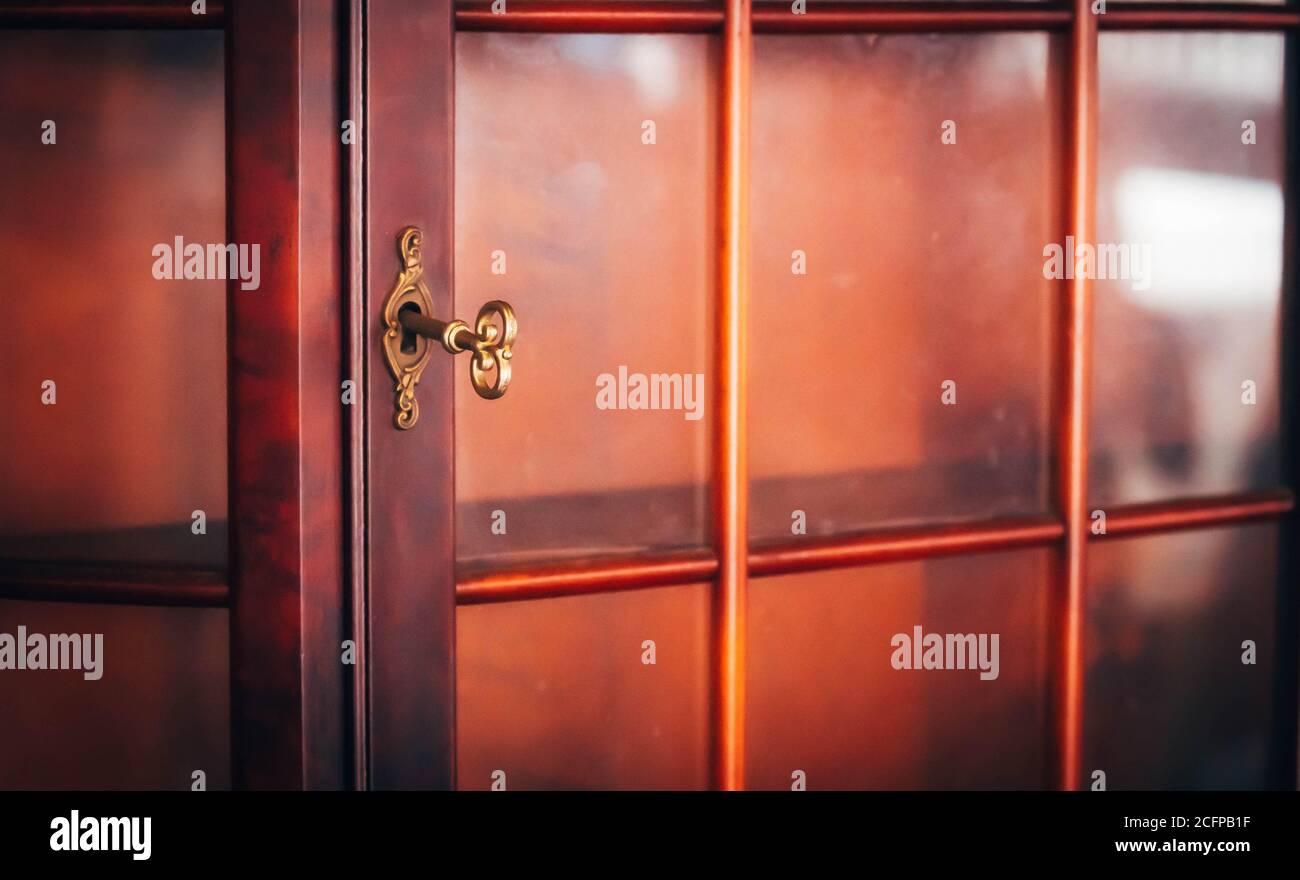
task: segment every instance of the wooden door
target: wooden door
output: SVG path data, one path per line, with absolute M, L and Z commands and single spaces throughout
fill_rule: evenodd
M 6 347 L 2 615 L 6 631 L 98 633 L 104 645 L 103 675 L 92 681 L 66 671 L 6 671 L 4 701 L 25 723 L 6 729 L 0 785 L 71 788 L 338 788 L 350 783 L 349 668 L 340 661 L 346 639 L 343 433 L 341 155 L 337 107 L 341 6 L 325 3 L 53 3 L 2 3 L 6 317 L 15 344 Z
M 1295 772 L 1294 595 L 1279 544 L 1293 507 L 1281 410 L 1282 350 L 1269 342 L 1284 319 L 1281 192 L 1288 187 L 1285 137 L 1252 152 L 1218 151 L 1187 114 L 1210 107 L 1217 124 L 1239 110 L 1285 131 L 1283 41 L 1292 14 L 1120 8 L 1095 16 L 1088 3 L 924 6 L 838 3 L 462 3 L 408 16 L 402 39 L 429 43 L 394 85 L 386 73 L 398 3 L 369 5 L 371 114 L 426 93 L 403 123 L 421 147 L 392 155 L 403 135 L 370 127 L 370 206 L 407 199 L 406 210 L 367 224 L 369 310 L 391 289 L 401 229 L 420 225 L 437 317 L 470 319 L 484 301 L 509 300 L 520 319 L 510 391 L 497 401 L 478 398 L 459 359 L 437 351 L 419 388 L 420 424 L 396 429 L 370 327 L 370 597 L 392 621 L 371 627 L 372 652 L 393 631 L 389 675 L 372 666 L 370 704 L 388 726 L 404 691 L 434 701 L 404 720 L 421 768 L 453 754 L 459 788 L 1096 787 L 1287 785 Z M 1044 265 L 1047 244 L 1153 235 L 1156 213 L 1185 210 L 1207 218 L 1239 211 L 1269 224 L 1251 306 L 1190 270 L 1168 276 L 1155 296 L 1132 278 L 1053 277 Z M 892 638 L 919 632 L 1000 633 L 1004 662 L 998 673 L 911 675 L 890 664 Z M 1175 69 L 1255 57 L 1256 91 L 1235 96 L 1180 81 Z M 1170 264 L 1192 265 L 1223 242 L 1188 224 Z M 1181 654 L 1222 619 L 1259 636 L 1215 641 L 1212 661 Z M 372 772 L 435 782 L 383 746 L 372 729 Z M 1132 729 L 1161 730 L 1168 743 L 1154 763 L 1123 743 Z M 1229 360 L 1274 390 L 1243 410 Z M 1221 319 L 1238 328 L 1213 357 L 1187 348 Z M 1184 146 L 1138 124 L 1158 105 Z M 1103 33 L 1184 25 L 1223 30 L 1210 35 Z M 1193 698 L 1180 679 L 1214 677 L 1212 692 Z M 1240 662 L 1244 641 L 1271 646 L 1256 664 Z M 1140 667 L 1165 697 L 1133 687 Z M 699 376 L 703 398 L 672 397 Z M 1165 577 L 1184 585 L 1162 598 Z

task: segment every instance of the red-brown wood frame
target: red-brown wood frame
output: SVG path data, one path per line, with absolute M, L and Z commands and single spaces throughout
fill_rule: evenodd
M 1063 30 L 1071 28 L 1076 16 L 1074 3 L 1066 0 L 994 0 L 990 2 L 811 2 L 804 13 L 795 15 L 786 0 L 755 0 L 751 17 L 753 33 L 806 33 L 918 31 Z M 671 0 L 513 0 L 506 14 L 493 14 L 491 0 L 460 0 L 456 4 L 456 28 L 465 31 L 631 33 L 708 33 L 722 30 L 727 0 L 704 2 L 675 2 Z M 1092 16 L 1101 29 L 1175 29 L 1276 30 L 1300 27 L 1300 10 L 1292 6 L 1270 6 L 1253 3 L 1176 3 L 1111 0 L 1104 15 Z
M 300 788 L 303 761 L 300 603 L 302 580 L 299 293 L 299 23 L 295 4 L 274 0 L 261 5 L 233 8 L 227 18 L 227 176 L 229 241 L 259 243 L 263 253 L 261 288 L 255 291 L 228 292 L 231 574 L 232 777 L 237 788 Z
M 346 784 L 346 680 L 340 659 L 344 627 L 343 410 L 339 395 L 343 318 L 339 297 L 342 260 L 339 152 L 336 121 L 338 34 L 334 1 L 304 4 L 297 0 L 232 4 L 226 16 L 228 240 L 261 244 L 263 256 L 261 289 L 243 292 L 232 283 L 228 296 L 231 550 L 232 752 L 233 782 L 237 788 L 338 788 Z
M 257 3 L 208 1 L 205 14 L 195 15 L 190 4 L 160 0 L 132 2 L 0 2 L 0 27 L 226 29 L 227 240 L 261 246 L 261 286 L 252 292 L 231 284 L 227 294 L 230 548 L 228 569 L 0 561 L 0 597 L 133 605 L 229 607 L 231 644 L 232 784 L 237 788 L 339 788 L 348 784 L 346 680 L 339 656 L 345 626 L 342 415 L 339 394 L 344 314 L 339 301 L 342 223 L 337 125 L 338 1 L 263 0 Z
M 366 678 L 366 766 L 371 789 L 448 789 L 455 786 L 455 655 L 453 359 L 434 356 L 424 371 L 418 390 L 422 417 L 411 431 L 398 431 L 393 424 L 393 382 L 378 341 L 384 304 L 399 268 L 398 235 L 406 225 L 422 229 L 422 265 L 436 315 L 453 314 L 453 126 L 454 28 L 451 0 L 368 0 L 362 8 L 364 97 L 362 145 L 365 306 L 359 318 L 369 344 L 364 356 L 366 411 L 365 459 L 367 619 Z
M 752 46 L 750 0 L 727 0 L 722 38 L 720 156 L 718 204 L 719 270 L 716 303 L 715 389 L 713 437 L 714 537 L 719 562 L 713 605 L 713 643 L 714 655 L 712 768 L 715 787 L 724 790 L 744 789 L 745 707 L 748 551 L 747 354 L 749 283 L 749 173 Z
M 301 0 L 209 4 L 204 18 L 163 0 L 100 4 L 53 0 L 42 3 L 0 3 L 0 27 L 227 27 L 231 241 L 261 241 L 266 254 L 260 298 L 231 295 L 231 572 L 0 562 L 0 597 L 47 600 L 232 607 L 235 783 L 240 787 L 336 787 L 348 770 L 328 755 L 343 754 L 336 641 L 351 616 L 395 639 L 357 675 L 352 738 L 360 745 L 351 781 L 358 787 L 450 787 L 454 778 L 454 630 L 450 578 L 420 567 L 428 557 L 450 558 L 450 532 L 393 534 L 380 542 L 398 558 L 369 554 L 374 504 L 447 518 L 453 500 L 449 481 L 437 479 L 425 499 L 389 499 L 398 482 L 372 476 L 404 472 L 394 461 L 410 459 L 438 474 L 450 473 L 451 422 L 404 446 L 371 429 L 361 406 L 346 418 L 332 404 L 339 375 L 350 376 L 382 403 L 386 380 L 356 314 L 370 314 L 393 264 L 384 254 L 398 226 L 417 221 L 427 229 L 426 259 L 448 283 L 434 297 L 450 307 L 451 32 L 461 30 L 723 34 L 717 372 L 714 548 L 673 554 L 601 559 L 463 576 L 453 588 L 457 604 L 511 601 L 716 580 L 713 782 L 720 788 L 743 788 L 744 600 L 746 578 L 1031 546 L 1059 546 L 1062 558 L 1054 594 L 1053 785 L 1069 790 L 1080 787 L 1083 684 L 1082 615 L 1088 541 L 1280 518 L 1295 522 L 1292 490 L 1159 502 L 1108 509 L 1106 534 L 1092 535 L 1086 509 L 1090 291 L 1084 280 L 1066 286 L 1059 339 L 1062 349 L 1056 428 L 1058 516 L 880 530 L 856 535 L 747 546 L 744 400 L 750 32 L 1068 30 L 1068 231 L 1086 240 L 1094 220 L 1097 29 L 1289 30 L 1300 28 L 1300 9 L 1244 4 L 1111 3 L 1103 16 L 1093 17 L 1088 2 L 836 3 L 793 16 L 785 2 L 702 2 L 512 2 L 508 15 L 492 15 L 489 0 L 408 5 L 400 0 L 350 0 L 342 16 L 333 2 L 313 11 Z M 391 134 L 389 146 L 340 154 L 311 144 L 336 124 L 327 109 L 337 102 L 369 132 Z M 445 51 L 411 68 L 411 57 L 367 55 L 372 35 L 412 27 Z M 1297 331 L 1293 264 L 1295 147 L 1289 144 L 1287 336 Z M 411 130 L 400 105 L 367 107 L 365 95 L 416 90 L 433 104 Z M 320 288 L 340 288 L 347 273 L 347 320 L 305 321 L 303 307 L 332 305 Z M 427 405 L 450 411 L 450 372 L 434 364 L 421 386 Z M 1296 706 L 1288 706 L 1277 726 L 1282 750 L 1295 741 Z M 1280 666 L 1295 665 L 1295 626 L 1281 625 Z M 368 739 L 377 735 L 385 763 L 371 781 Z M 1295 612 L 1295 588 L 1279 583 L 1279 615 Z M 328 88 L 305 97 L 309 62 L 311 81 L 340 83 L 341 100 Z M 1293 671 L 1283 676 L 1279 700 L 1295 699 Z M 1296 357 L 1287 355 L 1283 381 L 1294 389 Z M 423 162 L 404 152 L 418 142 L 433 147 Z M 1276 766 L 1295 776 L 1293 748 Z M 412 642 L 434 645 L 431 655 L 411 656 Z M 381 596 L 369 595 L 373 582 L 389 585 Z M 346 464 L 352 496 L 339 481 Z M 348 567 L 352 597 L 341 586 Z
M 1079 787 L 1083 733 L 1086 552 L 1089 529 L 1087 501 L 1088 431 L 1091 367 L 1092 281 L 1079 273 L 1065 284 L 1061 331 L 1058 337 L 1063 355 L 1060 365 L 1056 429 L 1057 486 L 1056 496 L 1065 528 L 1059 561 L 1060 577 L 1052 599 L 1056 656 L 1052 671 L 1051 714 L 1053 729 L 1050 771 L 1058 788 L 1072 791 Z M 1078 241 L 1092 241 L 1095 192 L 1097 101 L 1097 17 L 1090 13 L 1090 0 L 1074 0 L 1074 14 L 1069 41 L 1066 83 L 1067 129 L 1067 235 Z
M 721 279 L 717 290 L 718 334 L 714 459 L 715 551 L 583 561 L 530 569 L 476 573 L 459 579 L 457 601 L 472 604 L 631 589 L 715 578 L 713 780 L 722 789 L 743 788 L 744 632 L 746 577 L 1036 545 L 1060 546 L 1059 575 L 1053 597 L 1052 729 L 1051 781 L 1060 790 L 1079 790 L 1082 772 L 1086 550 L 1089 539 L 1245 522 L 1291 514 L 1295 500 L 1290 490 L 1129 506 L 1108 512 L 1106 533 L 1093 536 L 1087 505 L 1088 432 L 1091 362 L 1091 282 L 1076 277 L 1063 287 L 1056 427 L 1057 473 L 1055 499 L 1061 516 L 1015 522 L 944 525 L 793 542 L 747 551 L 740 505 L 747 496 L 744 468 L 745 406 L 734 398 L 744 384 L 744 320 L 747 279 L 729 262 L 746 244 L 727 238 L 748 227 L 743 200 L 727 189 L 748 175 L 746 146 L 727 139 L 747 130 L 749 34 L 915 31 L 1069 30 L 1066 70 L 1068 234 L 1090 241 L 1095 216 L 1098 29 L 1288 30 L 1300 27 L 1300 9 L 1244 4 L 1111 3 L 1105 14 L 1093 15 L 1090 0 L 1036 3 L 818 3 L 797 16 L 786 2 L 754 2 L 747 22 L 736 20 L 750 3 L 588 2 L 557 0 L 513 4 L 505 15 L 493 14 L 490 0 L 460 0 L 455 9 L 459 29 L 525 32 L 635 32 L 722 33 L 722 152 L 719 224 L 723 234 Z M 1294 637 L 1288 636 L 1280 647 L 1284 663 L 1295 661 Z M 1295 740 L 1295 722 L 1280 727 L 1283 739 Z M 1288 592 L 1278 606 L 1282 613 L 1296 604 Z

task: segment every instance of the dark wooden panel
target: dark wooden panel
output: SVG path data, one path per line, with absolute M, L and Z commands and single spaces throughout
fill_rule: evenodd
M 349 786 L 349 668 L 341 662 L 342 641 L 348 637 L 347 592 L 345 588 L 343 443 L 346 412 L 342 398 L 344 313 L 343 276 L 342 153 L 339 112 L 342 93 L 341 2 L 268 1 L 232 3 L 228 16 L 228 80 L 230 219 L 232 241 L 262 244 L 262 287 L 256 291 L 231 290 L 232 608 L 234 784 L 242 788 L 341 788 Z
M 233 5 L 227 17 L 229 240 L 261 247 L 261 289 L 244 291 L 230 284 L 230 359 L 232 579 L 232 670 L 233 782 L 236 788 L 295 789 L 303 787 L 303 722 L 301 589 L 303 580 L 300 430 L 299 143 L 299 12 L 297 0 L 264 0 Z
M 364 316 L 370 345 L 367 363 L 369 552 L 369 630 L 368 637 L 370 785 L 377 789 L 448 789 L 454 786 L 454 632 L 453 359 L 437 351 L 417 388 L 421 417 L 412 430 L 398 431 L 393 424 L 393 384 L 383 359 L 381 311 L 399 268 L 398 234 L 408 224 L 422 228 L 425 276 L 439 317 L 452 316 L 453 21 L 450 0 L 370 0 L 366 9 L 367 106 L 364 130 L 367 213 L 367 292 Z
M 344 424 L 352 409 L 342 403 L 344 305 L 342 299 L 343 247 L 340 97 L 342 90 L 341 0 L 313 0 L 301 4 L 301 166 L 300 267 L 301 277 L 300 342 L 302 474 L 302 594 L 304 786 L 310 789 L 348 788 L 348 675 L 353 668 L 341 663 L 341 642 L 351 636 L 347 631 L 343 514 L 345 490 L 343 448 Z

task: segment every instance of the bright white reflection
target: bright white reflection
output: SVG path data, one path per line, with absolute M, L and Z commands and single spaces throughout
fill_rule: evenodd
M 643 97 L 650 101 L 661 104 L 667 104 L 677 97 L 680 84 L 677 57 L 674 46 L 655 36 L 645 35 L 633 38 L 626 47 L 623 58 L 625 67 L 635 81 Z
M 1284 37 L 1279 34 L 1247 34 L 1224 32 L 1187 32 L 1163 34 L 1158 40 L 1130 34 L 1108 34 L 1101 39 L 1099 65 L 1103 71 L 1109 66 L 1123 70 L 1127 88 L 1139 93 L 1154 89 L 1164 92 L 1276 103 L 1280 93 L 1283 67 Z
M 1148 289 L 1125 292 L 1128 297 L 1152 309 L 1183 315 L 1196 311 L 1273 306 L 1279 291 L 1283 233 L 1283 197 L 1278 184 L 1258 179 L 1152 167 L 1136 167 L 1123 172 L 1115 191 L 1121 241 L 1153 245 L 1152 283 Z
M 622 71 L 633 80 L 642 98 L 653 104 L 666 105 L 678 97 L 681 81 L 677 52 L 679 44 L 659 36 L 647 35 L 631 36 L 613 35 L 575 34 L 556 38 L 561 52 L 570 59 L 591 69 L 603 71 Z

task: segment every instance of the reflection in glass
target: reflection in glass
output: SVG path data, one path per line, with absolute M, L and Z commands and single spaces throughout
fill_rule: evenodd
M 748 673 L 748 783 L 751 788 L 790 789 L 792 771 L 804 770 L 809 789 L 1039 788 L 1046 779 L 1047 580 L 1050 558 L 1048 551 L 1034 550 L 765 578 L 751 581 Z M 918 625 L 924 633 L 998 635 L 998 678 L 982 681 L 978 670 L 899 670 L 891 665 L 895 634 L 912 634 Z
M 0 789 L 190 790 L 194 770 L 203 770 L 210 791 L 230 786 L 230 735 L 228 613 L 221 609 L 136 607 L 0 600 L 0 632 L 16 637 L 21 625 L 29 634 L 102 633 L 101 678 L 87 681 L 78 670 L 10 670 L 0 673 L 0 704 L 4 709 L 0 733 Z
M 219 32 L 42 31 L 0 31 L 0 205 L 0 272 L 6 284 L 0 307 L 6 342 L 0 348 L 0 414 L 0 499 L 0 556 L 93 561 L 160 561 L 225 566 L 226 490 L 226 282 L 219 280 L 156 280 L 154 246 L 182 236 L 186 242 L 221 243 L 225 236 L 225 120 L 222 36 Z M 191 533 L 192 511 L 204 510 L 210 529 L 204 537 Z M 42 123 L 55 120 L 54 144 L 41 143 Z
M 692 413 L 683 389 L 671 409 L 597 408 L 597 377 L 661 373 L 692 377 L 707 371 L 714 278 L 715 51 L 709 37 L 672 35 L 549 35 L 465 33 L 457 36 L 456 143 L 456 312 L 472 316 L 486 300 L 502 298 L 514 304 L 520 324 L 510 391 L 498 401 L 480 400 L 459 374 L 456 384 L 458 555 L 463 560 L 665 548 L 703 543 L 707 508 L 708 376 Z
M 1052 79 L 1047 34 L 760 36 L 755 39 L 753 131 L 753 277 L 750 360 L 751 535 L 789 538 L 792 510 L 805 510 L 809 534 L 844 532 L 881 524 L 1033 513 L 1044 509 L 1047 485 L 1050 364 L 1054 283 L 1041 275 L 1041 251 L 1059 226 L 1059 89 Z M 945 119 L 954 122 L 955 143 L 943 143 Z
M 1091 502 L 1099 505 L 1270 488 L 1278 484 L 1279 328 L 1283 224 L 1282 174 L 1285 145 L 1282 96 L 1283 35 L 1193 32 L 1168 34 L 1103 33 L 1100 39 L 1100 119 L 1097 239 L 1100 244 L 1124 244 L 1149 255 L 1149 270 L 1096 281 L 1091 483 Z
M 1105 770 L 1109 789 L 1246 789 L 1264 787 L 1271 716 L 1277 528 L 1273 523 L 1096 542 L 1089 552 L 1085 729 L 1086 768 Z M 1258 651 L 1254 665 L 1243 664 L 1243 641 L 1253 641 Z
M 707 787 L 707 710 L 709 585 L 690 585 L 640 591 L 460 608 L 457 613 L 458 785 L 462 790 L 488 789 L 495 770 L 505 770 L 508 789 L 698 789 Z

